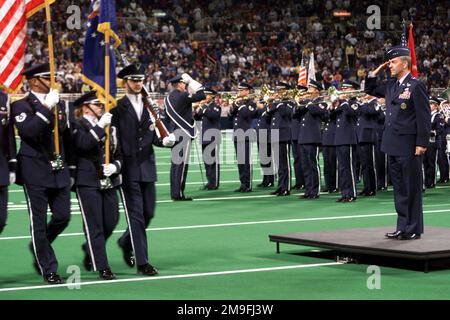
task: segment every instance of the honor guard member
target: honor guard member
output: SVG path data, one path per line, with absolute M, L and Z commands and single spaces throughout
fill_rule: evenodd
M 6 94 L 0 91 L 0 235 L 6 225 L 7 217 L 8 189 L 8 185 L 15 183 L 16 175 L 16 146 L 13 123 L 10 118 L 10 111 L 9 96 Z
M 335 141 L 336 121 L 336 117 L 337 117 L 335 109 L 331 105 L 327 105 L 327 113 L 324 119 L 325 124 L 322 133 L 322 142 L 323 162 L 323 166 L 325 185 L 326 188 L 322 192 L 334 193 L 338 191 L 338 186 L 337 161 Z
M 446 137 L 447 133 L 447 125 L 445 121 L 445 116 L 441 106 L 444 106 L 445 99 L 437 97 L 432 97 L 432 101 L 437 101 L 439 106 L 438 109 L 439 109 L 440 117 L 442 120 L 444 128 L 438 132 L 436 139 L 438 154 L 437 159 L 439 170 L 440 178 L 438 182 L 441 183 L 447 183 L 449 180 L 449 160 L 448 155 L 446 151 L 447 147 L 447 141 Z M 433 103 L 430 99 L 430 105 Z
M 204 105 L 196 109 L 194 116 L 195 120 L 201 121 L 202 125 L 202 133 L 201 137 L 202 151 L 206 174 L 207 183 L 204 187 L 204 190 L 215 190 L 219 188 L 220 172 L 220 166 L 219 161 L 220 153 L 219 151 L 221 135 L 220 127 L 221 109 L 219 105 L 215 102 L 215 98 L 218 92 L 209 88 L 205 88 L 204 92 L 206 96 L 206 100 Z
M 439 146 L 442 142 L 442 136 L 445 135 L 445 122 L 440 113 L 439 112 L 439 100 L 435 97 L 430 97 L 429 102 L 430 102 L 431 116 L 431 124 L 430 143 L 424 155 L 423 159 L 424 173 L 425 179 L 424 183 L 426 188 L 434 188 L 436 185 L 436 165 L 438 162 L 438 150 Z
M 257 116 L 257 108 L 255 103 L 248 96 L 253 87 L 246 83 L 240 83 L 238 86 L 238 91 L 237 100 L 232 105 L 230 111 L 230 115 L 233 119 L 233 138 L 236 154 L 238 164 L 239 178 L 241 185 L 235 192 L 252 192 L 252 155 L 251 150 L 252 142 L 254 139 L 255 131 L 252 127 L 252 122 Z
M 271 125 L 270 129 L 271 133 L 271 139 L 272 157 L 275 161 L 278 174 L 278 186 L 276 190 L 270 194 L 280 196 L 290 196 L 291 184 L 290 144 L 291 140 L 291 124 L 293 113 L 293 107 L 288 98 L 281 95 L 270 104 L 268 111 L 271 115 Z M 276 91 L 283 91 L 291 89 L 290 85 L 283 82 L 279 82 L 276 87 Z
M 154 215 L 156 199 L 155 183 L 157 179 L 155 159 L 153 145 L 162 146 L 170 146 L 174 144 L 168 137 L 161 143 L 156 133 L 154 124 L 144 103 L 142 92 L 143 84 L 145 77 L 145 71 L 143 66 L 139 64 L 132 64 L 119 71 L 118 78 L 123 79 L 127 94 L 117 102 L 117 107 L 111 110 L 112 118 L 112 126 L 116 128 L 120 148 L 123 159 L 121 170 L 122 178 L 122 187 L 120 191 L 125 211 L 128 227 L 118 241 L 119 246 L 122 250 L 124 260 L 128 266 L 132 267 L 136 264 L 138 273 L 149 276 L 156 275 L 158 271 L 149 263 L 148 254 L 148 249 L 146 229 Z
M 424 84 L 410 74 L 411 65 L 410 52 L 407 47 L 397 46 L 389 49 L 387 55 L 388 61 L 382 64 L 366 77 L 366 91 L 372 95 L 385 97 L 386 109 L 385 129 L 383 135 L 381 150 L 389 156 L 389 168 L 394 190 L 395 207 L 398 215 L 396 231 L 386 234 L 386 238 L 405 240 L 419 239 L 423 231 L 422 184 L 422 157 L 429 145 L 431 126 L 431 114 L 427 92 Z M 382 83 L 377 83 L 377 76 L 385 67 L 389 67 L 392 78 Z
M 272 159 L 272 155 L 270 135 L 270 130 L 272 115 L 268 111 L 268 105 L 269 101 L 261 101 L 257 103 L 257 123 L 256 127 L 257 135 L 257 143 L 261 169 L 262 169 L 263 179 L 261 183 L 256 186 L 265 188 L 274 186 L 274 167 Z
M 295 178 L 295 184 L 292 189 L 298 190 L 302 190 L 305 185 L 305 179 L 300 159 L 300 146 L 298 143 L 298 135 L 301 124 L 299 118 L 293 116 L 291 123 L 291 146 L 292 154 L 294 162 L 293 162 Z M 299 106 L 296 101 L 289 101 L 293 107 L 293 111 L 297 110 Z M 299 85 L 298 84 L 297 88 L 301 93 L 307 91 L 307 87 Z
M 300 127 L 297 140 L 300 147 L 300 154 L 301 164 L 305 178 L 305 193 L 299 198 L 312 199 L 317 199 L 320 195 L 320 176 L 319 153 L 320 145 L 322 141 L 321 130 L 321 123 L 327 116 L 326 105 L 318 99 L 314 101 L 304 101 L 306 105 L 301 105 L 297 112 L 296 116 L 300 118 Z M 308 90 L 311 94 L 318 93 L 323 89 L 322 85 L 316 81 L 311 79 Z
M 104 105 L 97 97 L 97 91 L 91 91 L 82 96 L 74 102 L 75 112 L 75 120 L 73 124 L 73 137 L 74 149 L 77 156 L 75 182 L 77 196 L 83 220 L 85 236 L 87 241 L 82 246 L 85 256 L 83 263 L 87 270 L 98 271 L 101 279 L 112 280 L 116 278 L 109 265 L 107 256 L 106 243 L 118 223 L 119 213 L 117 191 L 121 182 L 119 173 L 122 166 L 122 161 L 117 138 L 117 131 L 115 127 L 110 127 L 110 163 L 105 164 L 105 129 L 111 122 L 112 114 L 104 111 Z
M 165 109 L 170 120 L 168 130 L 174 134 L 177 142 L 175 146 L 172 150 L 172 157 L 170 181 L 171 189 L 171 198 L 175 201 L 189 201 L 193 199 L 184 195 L 186 179 L 188 171 L 188 166 L 190 151 L 192 140 L 196 137 L 195 124 L 193 117 L 193 110 L 192 103 L 201 101 L 206 98 L 203 86 L 198 82 L 191 78 L 188 74 L 184 73 L 168 80 L 175 89 L 164 99 Z
M 338 98 L 335 102 L 336 112 L 337 116 L 336 121 L 335 144 L 336 145 L 338 169 L 338 181 L 341 197 L 336 202 L 351 202 L 355 201 L 357 197 L 356 188 L 356 161 L 355 156 L 357 140 L 356 129 L 356 117 L 359 106 L 355 99 L 343 100 Z
M 32 240 L 30 247 L 35 258 L 35 268 L 49 284 L 59 284 L 64 281 L 57 273 L 58 263 L 51 244 L 66 227 L 70 219 L 70 177 L 68 164 L 72 161 L 68 158 L 71 153 L 68 149 L 71 145 L 71 136 L 64 107 L 60 102 L 58 90 L 50 89 L 50 68 L 48 63 L 31 67 L 23 73 L 28 81 L 31 92 L 24 98 L 13 103 L 11 107 L 13 117 L 21 139 L 21 143 L 18 155 L 17 183 L 23 186 L 27 202 L 30 219 Z M 55 151 L 54 120 L 55 107 L 57 108 L 58 116 L 58 121 L 60 156 L 56 155 Z M 52 213 L 52 217 L 47 225 L 47 210 L 48 206 Z

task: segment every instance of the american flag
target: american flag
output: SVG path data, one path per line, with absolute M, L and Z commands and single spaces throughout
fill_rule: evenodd
M 298 85 L 305 86 L 307 85 L 307 70 L 304 64 L 303 54 L 302 53 L 302 57 L 301 64 L 299 70 Z
M 22 81 L 22 74 L 24 67 L 25 52 L 27 37 L 27 19 L 45 6 L 45 0 L 0 0 L 0 84 L 12 91 L 16 91 L 20 88 Z M 48 0 L 49 3 L 53 3 L 56 0 Z

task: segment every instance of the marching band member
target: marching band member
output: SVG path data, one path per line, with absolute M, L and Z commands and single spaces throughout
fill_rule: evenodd
M 293 116 L 291 123 L 291 148 L 294 162 L 293 163 L 295 178 L 295 184 L 292 188 L 296 190 L 300 190 L 304 188 L 305 184 L 305 178 L 301 164 L 300 155 L 300 146 L 298 143 L 298 136 L 301 124 L 299 118 Z M 297 89 L 302 92 L 307 91 L 308 88 L 297 84 Z M 298 105 L 296 101 L 290 101 L 294 110 L 298 109 Z
M 359 106 L 354 99 L 345 100 L 343 96 L 334 101 L 336 110 L 335 111 L 337 115 L 336 122 L 335 142 L 337 154 L 338 170 L 338 182 L 340 191 L 342 196 L 336 201 L 344 203 L 355 201 L 357 197 L 356 188 L 356 161 L 355 157 L 357 138 L 355 126 L 356 122 L 356 111 Z
M 0 91 L 0 235 L 6 225 L 7 217 L 8 189 L 8 185 L 15 183 L 16 175 L 16 146 L 13 123 L 10 118 L 10 108 L 8 95 Z
M 387 190 L 388 182 L 389 178 L 388 167 L 388 159 L 386 154 L 381 149 L 382 137 L 384 129 L 385 115 L 385 98 L 377 98 L 376 104 L 376 108 L 378 111 L 378 116 L 376 122 L 376 137 L 375 152 L 376 162 L 377 184 L 377 191 L 382 191 Z
M 175 201 L 189 201 L 193 198 L 185 196 L 184 192 L 188 168 L 189 157 L 192 140 L 196 137 L 195 126 L 193 115 L 192 103 L 198 102 L 206 98 L 202 85 L 190 77 L 188 74 L 184 73 L 168 80 L 175 89 L 165 98 L 165 104 L 166 112 L 170 120 L 168 129 L 176 136 L 176 144 L 172 151 L 172 157 L 170 183 L 171 187 L 171 198 Z
M 376 159 L 375 156 L 375 146 L 377 138 L 376 133 L 376 128 L 378 116 L 378 111 L 376 107 L 376 98 L 374 97 L 368 101 L 362 101 L 357 111 L 357 119 L 356 128 L 358 144 L 360 148 L 360 154 L 364 186 L 362 191 L 358 193 L 358 195 L 367 196 L 372 196 L 376 195 L 377 187 Z M 355 85 L 351 88 L 358 88 L 360 87 Z
M 327 113 L 324 119 L 325 125 L 322 131 L 323 160 L 324 172 L 325 187 L 324 192 L 333 193 L 338 192 L 338 184 L 337 163 L 336 148 L 335 144 L 336 118 L 337 116 L 335 110 L 331 104 L 327 106 Z
M 449 159 L 447 152 L 447 130 L 446 126 L 445 117 L 446 112 L 443 110 L 442 106 L 444 105 L 445 99 L 437 97 L 435 97 L 434 100 L 437 100 L 439 104 L 439 111 L 444 122 L 444 130 L 440 130 L 436 138 L 438 150 L 438 164 L 440 176 L 439 183 L 446 183 L 450 180 L 449 172 L 450 168 Z
M 274 170 L 272 158 L 272 154 L 271 139 L 270 135 L 271 133 L 270 129 L 272 117 L 272 114 L 268 112 L 269 104 L 269 97 L 266 98 L 267 101 L 261 101 L 257 103 L 257 123 L 256 127 L 257 133 L 257 143 L 261 169 L 262 169 L 263 179 L 261 183 L 256 186 L 266 188 L 274 186 Z
M 207 184 L 203 186 L 204 190 L 215 190 L 219 188 L 220 172 L 220 153 L 219 151 L 221 136 L 220 126 L 221 110 L 220 106 L 215 102 L 215 98 L 218 92 L 209 88 L 205 88 L 204 92 L 206 95 L 206 100 L 204 104 L 195 110 L 194 119 L 197 120 L 202 121 L 202 133 L 201 137 L 202 151 L 206 174 Z
M 59 103 L 59 91 L 50 88 L 50 68 L 48 63 L 31 67 L 22 73 L 28 81 L 31 91 L 26 97 L 13 103 L 11 107 L 13 118 L 21 139 L 21 144 L 18 155 L 17 183 L 23 186 L 26 197 L 30 219 L 32 241 L 29 247 L 35 258 L 34 266 L 37 272 L 42 275 L 49 284 L 59 284 L 64 281 L 57 273 L 58 263 L 51 244 L 66 227 L 70 219 L 70 176 L 67 164 L 72 162 L 69 158 L 71 153 L 68 149 L 71 145 L 71 137 L 64 106 Z M 54 117 L 54 108 L 57 108 L 58 115 L 59 133 L 60 158 L 55 154 Z M 47 225 L 47 210 L 48 206 L 53 214 L 49 223 Z
M 272 156 L 276 164 L 276 168 L 278 169 L 278 188 L 273 192 L 271 194 L 279 196 L 286 196 L 290 195 L 291 185 L 290 145 L 291 137 L 291 125 L 293 110 L 292 104 L 285 97 L 281 97 L 272 102 L 269 106 L 268 112 L 271 114 L 271 126 L 270 124 Z M 286 90 L 291 89 L 290 85 L 286 83 L 281 82 L 277 84 L 276 90 Z
M 73 137 L 74 149 L 77 155 L 75 181 L 76 191 L 83 219 L 85 236 L 87 241 L 82 246 L 85 256 L 83 263 L 88 272 L 92 269 L 99 272 L 100 278 L 104 280 L 112 280 L 116 278 L 115 274 L 111 271 L 108 261 L 106 249 L 106 242 L 112 233 L 118 222 L 119 214 L 117 191 L 121 181 L 119 173 L 122 166 L 122 161 L 117 138 L 117 131 L 115 127 L 110 127 L 110 150 L 111 158 L 109 164 L 104 164 L 105 150 L 105 129 L 111 122 L 112 114 L 104 111 L 104 105 L 97 97 L 97 91 L 91 91 L 78 98 L 74 103 L 76 118 L 73 124 Z
M 431 115 L 428 97 L 424 84 L 410 74 L 411 65 L 410 52 L 407 47 L 398 46 L 388 49 L 387 56 L 388 60 L 366 76 L 366 93 L 380 97 L 386 97 L 386 116 L 381 148 L 389 157 L 389 168 L 394 190 L 394 198 L 397 215 L 397 223 L 396 230 L 385 235 L 388 239 L 410 240 L 419 239 L 424 230 L 423 225 L 422 190 L 422 157 L 429 145 L 431 126 Z M 377 83 L 377 76 L 385 67 L 389 67 L 392 78 L 382 83 Z
M 238 93 L 237 100 L 232 105 L 230 111 L 230 115 L 233 119 L 233 138 L 238 164 L 239 177 L 241 185 L 235 192 L 242 192 L 244 193 L 252 191 L 252 162 L 251 145 L 255 135 L 255 131 L 252 127 L 252 121 L 257 115 L 257 108 L 255 102 L 249 98 L 249 94 L 253 87 L 246 83 L 240 83 L 238 86 Z
M 321 102 L 318 99 L 313 101 L 304 101 L 304 103 L 297 111 L 295 116 L 300 119 L 300 127 L 297 141 L 300 146 L 300 156 L 301 164 L 305 178 L 305 193 L 299 198 L 312 199 L 316 199 L 320 197 L 320 180 L 319 149 L 322 141 L 321 132 L 321 123 L 325 118 L 327 113 L 326 109 L 326 104 Z M 319 82 L 311 79 L 310 82 L 308 91 L 311 93 L 319 93 L 323 88 Z
M 120 192 L 124 206 L 128 227 L 124 234 L 120 237 L 118 244 L 121 249 L 125 263 L 130 267 L 137 266 L 138 273 L 143 275 L 152 276 L 159 272 L 149 263 L 147 238 L 146 229 L 154 216 L 156 197 L 155 183 L 157 179 L 155 157 L 153 145 L 162 146 L 173 146 L 175 137 L 167 137 L 161 142 L 156 133 L 155 125 L 143 100 L 142 90 L 145 77 L 145 68 L 139 64 L 132 64 L 119 71 L 118 78 L 123 79 L 127 94 L 117 102 L 117 107 L 111 110 L 112 118 L 112 126 L 116 128 L 123 159 L 121 170 L 123 180 Z

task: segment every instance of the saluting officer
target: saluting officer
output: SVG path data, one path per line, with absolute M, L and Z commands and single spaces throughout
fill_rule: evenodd
M 434 188 L 436 185 L 436 168 L 438 153 L 438 149 L 441 142 L 442 136 L 445 135 L 445 124 L 444 120 L 438 110 L 439 106 L 439 100 L 435 97 L 430 97 L 429 102 L 430 102 L 431 118 L 431 128 L 430 143 L 424 155 L 423 160 L 424 171 L 425 179 L 424 183 L 426 188 Z
M 366 91 L 375 96 L 385 97 L 386 107 L 386 116 L 381 149 L 389 155 L 389 168 L 394 190 L 394 200 L 398 217 L 396 231 L 386 234 L 386 238 L 405 240 L 419 239 L 423 231 L 422 186 L 422 157 L 429 145 L 431 126 L 431 114 L 427 92 L 424 84 L 410 74 L 411 63 L 410 52 L 407 47 L 397 46 L 389 49 L 387 53 L 388 60 L 368 75 L 366 79 Z M 385 67 L 389 67 L 392 78 L 383 83 L 377 83 L 376 77 Z
M 238 165 L 239 177 L 241 185 L 235 192 L 242 192 L 244 193 L 252 191 L 252 155 L 251 151 L 252 145 L 252 141 L 254 141 L 255 131 L 252 127 L 252 122 L 257 116 L 257 107 L 254 101 L 248 98 L 248 96 L 253 87 L 246 83 L 240 83 L 238 86 L 238 98 L 233 104 L 230 110 L 230 116 L 233 117 L 233 138 Z
M 110 163 L 105 165 L 105 127 L 110 125 L 112 116 L 109 112 L 105 113 L 103 103 L 98 99 L 96 91 L 89 91 L 74 102 L 75 112 L 75 120 L 73 124 L 73 135 L 74 149 L 77 155 L 75 181 L 76 191 L 82 215 L 86 240 L 82 247 L 85 254 L 84 265 L 87 270 L 98 271 L 101 279 L 108 280 L 116 279 L 115 274 L 111 271 L 108 261 L 106 247 L 106 242 L 112 233 L 118 222 L 119 214 L 117 191 L 120 181 L 119 173 L 122 166 L 122 161 L 115 127 L 110 127 Z
M 198 82 L 191 78 L 188 74 L 184 73 L 168 80 L 175 89 L 164 99 L 166 113 L 170 120 L 168 130 L 175 135 L 177 142 L 175 146 L 172 150 L 170 183 L 171 187 L 171 198 L 175 201 L 189 201 L 193 198 L 185 196 L 184 192 L 188 170 L 188 166 L 190 151 L 192 140 L 196 137 L 195 124 L 193 117 L 193 110 L 192 103 L 206 99 L 203 86 Z
M 206 100 L 204 105 L 196 109 L 194 116 L 195 120 L 202 121 L 202 133 L 201 137 L 202 151 L 206 174 L 207 184 L 202 188 L 205 190 L 215 190 L 219 188 L 220 172 L 220 163 L 219 165 L 220 154 L 219 150 L 221 141 L 220 121 L 221 115 L 221 107 L 214 101 L 218 92 L 210 88 L 205 88 L 204 92 L 206 95 Z
M 356 122 L 356 112 L 359 106 L 355 99 L 343 100 L 339 99 L 334 102 L 337 116 L 336 121 L 335 144 L 336 145 L 338 169 L 338 182 L 340 191 L 342 196 L 336 201 L 345 203 L 355 201 L 357 197 L 356 188 L 356 161 L 355 156 L 356 150 L 357 138 L 355 126 Z M 348 90 L 344 88 L 343 91 Z
M 10 118 L 10 111 L 9 96 L 6 94 L 0 91 L 0 235 L 6 225 L 7 217 L 8 189 L 8 185 L 15 183 L 16 175 L 16 145 L 13 124 Z
M 50 88 L 50 68 L 48 63 L 31 67 L 23 73 L 28 81 L 31 91 L 26 97 L 13 103 L 11 108 L 13 117 L 21 139 L 21 144 L 18 154 L 17 184 L 23 185 L 26 197 L 30 219 L 32 241 L 30 246 L 35 258 L 35 268 L 49 284 L 59 284 L 64 281 L 57 273 L 58 263 L 51 244 L 66 227 L 70 219 L 70 177 L 68 163 L 72 163 L 69 158 L 71 152 L 67 150 L 71 145 L 71 136 L 64 106 L 59 103 L 59 91 Z M 60 156 L 55 154 L 54 120 L 54 108 L 57 108 L 58 115 Z M 47 210 L 49 206 L 52 213 L 51 221 L 47 225 Z
M 321 123 L 327 117 L 326 104 L 322 103 L 319 99 L 314 101 L 304 101 L 305 104 L 301 105 L 297 112 L 296 116 L 300 118 L 300 127 L 298 137 L 298 143 L 300 146 L 300 158 L 303 171 L 305 178 L 305 193 L 299 198 L 312 199 L 316 199 L 320 197 L 320 178 L 319 151 L 322 140 L 321 133 Z M 311 93 L 319 93 L 323 88 L 319 82 L 311 79 L 308 90 Z
M 287 97 L 281 96 L 270 104 L 268 111 L 271 115 L 271 124 L 270 128 L 271 134 L 271 140 L 272 156 L 276 164 L 278 171 L 278 188 L 273 192 L 271 194 L 279 196 L 286 196 L 290 195 L 291 187 L 291 172 L 290 153 L 291 131 L 291 124 L 293 113 L 293 107 Z M 292 89 L 289 84 L 283 82 L 279 82 L 275 88 L 279 91 Z
M 263 179 L 261 183 L 256 186 L 265 188 L 274 186 L 274 167 L 272 157 L 270 130 L 272 115 L 268 111 L 268 101 L 261 101 L 257 103 L 257 123 L 256 127 L 257 135 L 257 143 L 261 169 L 262 169 Z
M 157 270 L 149 263 L 147 238 L 146 229 L 154 215 L 156 199 L 155 183 L 157 179 L 155 159 L 153 145 L 162 146 L 173 146 L 173 140 L 168 136 L 161 142 L 156 133 L 154 124 L 147 108 L 144 104 L 142 90 L 145 77 L 145 68 L 139 64 L 132 64 L 119 71 L 118 78 L 123 79 L 127 94 L 117 102 L 117 107 L 111 110 L 112 118 L 112 126 L 116 128 L 119 143 L 123 159 L 121 170 L 123 181 L 120 191 L 125 211 L 128 227 L 117 243 L 122 250 L 124 260 L 128 266 L 132 267 L 136 264 L 138 273 L 149 276 L 157 274 Z

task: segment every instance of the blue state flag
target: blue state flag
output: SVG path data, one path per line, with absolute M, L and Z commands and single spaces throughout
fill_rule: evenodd
M 105 58 L 106 54 L 105 43 L 105 33 L 109 31 L 110 37 L 110 46 L 109 50 L 110 62 L 109 66 L 110 70 L 110 77 L 109 81 L 110 85 L 110 99 L 112 105 L 116 105 L 115 97 L 117 92 L 116 81 L 116 65 L 115 48 L 119 47 L 121 42 L 117 34 L 117 22 L 115 6 L 115 0 L 93 0 L 91 3 L 88 19 L 84 49 L 83 66 L 83 81 L 97 91 L 100 99 L 105 100 Z

